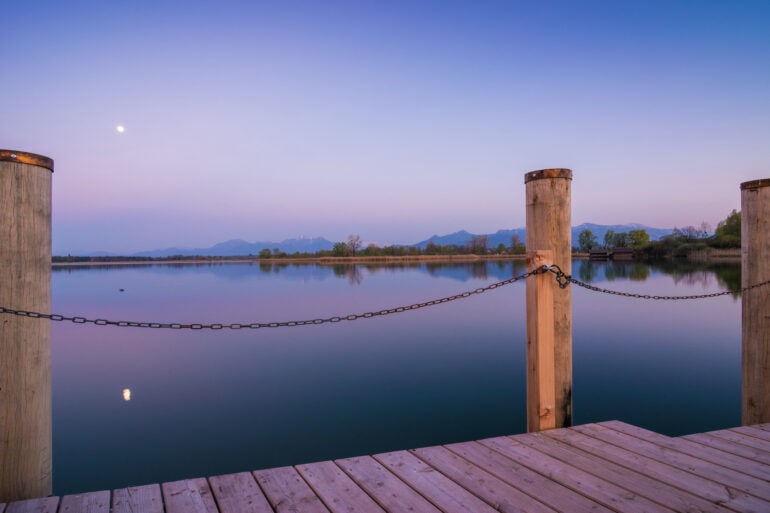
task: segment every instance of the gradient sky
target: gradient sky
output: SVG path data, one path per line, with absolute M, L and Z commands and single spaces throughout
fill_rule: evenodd
M 230 238 L 272 242 L 303 235 L 342 240 L 353 233 L 378 244 L 411 242 L 462 229 L 481 234 L 525 225 L 523 174 L 549 166 L 573 169 L 573 223 L 637 223 L 666 228 L 717 222 L 740 205 L 740 182 L 770 176 L 770 2 L 766 1 L 400 1 L 299 1 L 17 0 L 4 3 L 0 47 L 0 148 L 40 153 L 54 159 L 53 240 L 55 254 L 87 250 L 128 252 L 172 246 L 205 247 Z

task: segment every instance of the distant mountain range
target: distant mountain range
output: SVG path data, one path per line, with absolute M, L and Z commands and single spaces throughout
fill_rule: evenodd
M 285 239 L 280 242 L 250 242 L 240 239 L 228 240 L 207 248 L 182 248 L 174 247 L 140 252 L 129 255 L 118 255 L 102 251 L 94 252 L 79 252 L 71 256 L 130 256 L 159 258 L 177 256 L 256 256 L 263 249 L 276 249 L 286 253 L 305 252 L 312 253 L 333 248 L 334 243 L 322 237 L 306 238 Z M 588 228 L 601 243 L 608 229 L 617 232 L 626 232 L 636 229 L 646 230 L 652 240 L 657 240 L 666 235 L 671 234 L 673 230 L 648 227 L 640 224 L 604 225 L 585 223 L 572 228 L 573 245 L 577 244 L 578 234 Z M 476 234 L 462 230 L 446 235 L 436 235 L 415 244 L 396 244 L 400 246 L 414 246 L 423 249 L 431 242 L 438 245 L 466 245 Z M 487 247 L 494 248 L 501 244 L 510 246 L 513 235 L 518 236 L 523 243 L 525 239 L 525 228 L 503 229 L 487 235 Z

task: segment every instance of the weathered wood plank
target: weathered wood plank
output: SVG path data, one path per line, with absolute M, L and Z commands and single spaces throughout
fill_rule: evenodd
M 202 478 L 197 478 L 165 483 L 162 484 L 162 490 L 166 511 L 168 513 L 219 513 L 217 508 L 206 479 Z
M 577 427 L 570 430 L 555 430 L 548 432 L 547 436 L 552 437 L 628 468 L 639 472 L 683 490 L 738 511 L 762 511 L 766 506 L 765 502 L 757 498 L 678 468 L 640 454 L 632 450 L 633 443 L 628 443 L 626 447 L 620 447 L 583 433 Z
M 152 484 L 143 486 L 131 487 L 113 490 L 112 497 L 112 513 L 164 513 L 164 508 L 161 493 L 161 488 L 159 484 Z
M 25 500 L 9 503 L 5 513 L 56 513 L 59 502 L 59 497 L 54 496 L 45 498 Z
M 270 503 L 277 513 L 301 512 L 306 513 L 330 513 L 320 499 L 293 467 L 281 467 L 270 469 L 254 471 L 254 475 Z
M 687 435 L 682 438 L 695 443 L 721 450 L 725 452 L 737 455 L 747 459 L 750 459 L 765 465 L 770 465 L 770 454 L 747 446 L 736 443 L 706 433 L 704 434 L 697 434 Z
M 753 426 L 766 431 L 770 431 L 770 423 L 765 423 L 761 424 L 757 424 Z
M 528 468 L 477 442 L 467 442 L 447 445 L 446 448 L 486 471 L 506 483 L 532 496 L 540 499 L 556 510 L 567 513 L 609 512 L 609 509 L 566 487 Z
M 722 484 L 736 491 L 741 491 L 770 502 L 770 487 L 767 482 L 714 464 L 685 454 L 678 451 L 666 448 L 599 425 L 588 425 L 575 428 L 582 432 L 618 446 L 623 447 L 656 460 Z M 770 504 L 765 503 L 765 507 L 770 508 Z
M 673 487 L 663 482 L 631 469 L 621 466 L 578 448 L 561 442 L 554 438 L 548 437 L 546 432 L 527 436 L 515 436 L 516 440 L 528 446 L 562 461 L 578 467 L 596 476 L 655 502 L 674 511 L 692 511 L 718 513 L 724 513 L 728 510 L 702 498 L 693 493 L 688 493 Z
M 406 450 L 375 455 L 374 458 L 386 467 L 445 513 L 495 513 L 494 509 L 484 502 Z
M 209 483 L 221 513 L 273 513 L 273 510 L 257 484 L 253 475 L 247 472 L 216 476 L 209 478 Z
M 736 444 L 739 444 L 756 450 L 766 458 L 770 458 L 770 452 L 767 451 L 767 445 L 761 441 L 753 437 L 747 436 L 740 433 L 729 430 L 725 430 L 721 431 L 716 431 L 707 433 L 708 435 L 726 440 Z
M 438 509 L 370 456 L 337 460 L 336 464 L 373 498 L 382 508 L 389 512 L 399 512 L 408 511 L 416 513 L 441 513 Z
M 513 438 L 500 437 L 479 441 L 484 445 L 566 486 L 583 495 L 612 509 L 626 513 L 670 512 L 671 510 L 627 490 L 619 487 L 573 466 L 530 448 Z
M 62 497 L 59 509 L 59 513 L 109 513 L 110 507 L 110 491 L 95 492 L 82 494 L 69 495 Z
M 487 503 L 498 511 L 514 513 L 533 513 L 537 512 L 550 513 L 557 511 L 478 467 L 443 446 L 417 449 L 413 451 L 419 458 Z
M 770 480 L 770 466 L 723 451 L 680 438 L 673 438 L 617 421 L 599 423 L 602 425 L 661 446 L 676 450 L 695 457 L 765 480 Z
M 763 440 L 769 451 L 770 451 L 770 432 L 765 431 L 754 426 L 743 426 L 741 427 L 732 428 L 731 431 L 739 433 L 762 440 Z
M 351 513 L 355 512 L 372 513 L 381 513 L 385 511 L 370 497 L 347 475 L 335 464 L 329 461 L 295 466 L 297 470 L 315 492 L 333 513 Z

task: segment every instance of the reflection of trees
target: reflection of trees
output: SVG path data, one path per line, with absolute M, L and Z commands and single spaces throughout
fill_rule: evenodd
M 646 281 L 650 274 L 650 267 L 648 264 L 641 262 L 634 262 L 631 266 L 629 273 L 629 278 L 633 281 Z
M 644 281 L 650 276 L 650 265 L 645 262 L 620 262 L 610 261 L 603 264 L 605 277 L 609 281 L 613 281 L 617 279 L 628 279 L 632 281 Z M 597 264 L 588 264 L 591 265 L 599 265 Z
M 587 283 L 591 283 L 595 278 L 598 271 L 598 266 L 593 263 L 589 261 L 583 261 L 580 265 L 579 270 L 579 274 L 580 280 Z
M 488 268 L 486 262 L 475 262 L 468 264 L 470 273 L 473 278 L 482 279 L 488 279 Z
M 338 277 L 347 279 L 350 285 L 358 285 L 362 283 L 363 279 L 363 274 L 358 265 L 349 265 L 339 264 L 337 265 L 333 265 L 332 269 L 335 276 Z

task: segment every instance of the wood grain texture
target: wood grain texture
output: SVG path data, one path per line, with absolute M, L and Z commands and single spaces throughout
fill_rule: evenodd
M 742 296 L 742 423 L 746 425 L 770 422 L 770 314 L 770 285 L 743 291 Z M 741 189 L 742 288 L 755 284 L 770 280 L 770 180 L 753 181 L 754 186 Z
M 349 476 L 386 511 L 395 513 L 399 512 L 426 513 L 441 513 L 438 509 L 393 474 L 369 455 L 364 457 L 350 458 L 335 461 L 337 465 Z
M 768 502 L 758 496 L 746 492 L 746 487 L 752 485 L 725 473 L 714 469 L 706 462 L 635 438 L 599 425 L 576 426 L 575 430 L 598 439 L 602 447 L 606 447 L 608 443 L 624 450 L 616 452 L 615 461 L 626 466 L 629 461 L 628 451 L 636 456 L 631 458 L 633 466 L 644 466 L 646 475 L 654 475 L 658 479 L 664 480 L 680 488 L 694 491 L 700 496 L 740 511 L 764 511 L 768 506 Z M 720 481 L 719 476 L 727 477 L 727 482 Z M 765 482 L 759 489 L 768 488 Z
M 162 486 L 163 500 L 164 500 L 166 512 L 171 513 L 219 513 L 206 479 L 202 478 L 197 478 L 165 483 Z
M 62 497 L 59 509 L 59 513 L 110 513 L 110 491 L 102 491 L 97 492 L 69 495 Z
M 330 513 L 320 499 L 293 467 L 282 467 L 252 472 L 276 513 L 300 512 L 305 513 Z
M 56 513 L 59 502 L 59 497 L 46 497 L 48 498 L 31 499 L 10 503 L 7 507 L 5 513 Z
M 9 315 L 0 315 L 0 432 L 0 500 L 5 501 L 48 496 L 52 493 L 51 463 L 52 449 L 51 426 L 50 321 Z M 51 171 L 43 167 L 0 160 L 0 307 L 49 313 L 50 309 L 51 218 Z
M 375 455 L 374 458 L 445 513 L 493 513 L 495 509 L 414 455 L 406 451 L 398 451 Z
M 483 500 L 498 511 L 509 513 L 552 513 L 556 510 L 539 501 L 535 497 L 542 495 L 542 490 L 529 490 L 533 497 L 515 487 L 508 484 L 444 447 L 430 447 L 413 450 L 418 457 L 470 492 Z
M 548 174 L 544 170 L 527 174 L 525 189 L 526 199 L 526 247 L 528 251 L 549 250 L 553 251 L 553 260 L 567 275 L 571 274 L 571 172 L 565 174 L 566 170 L 560 169 Z M 565 427 L 572 424 L 572 347 L 571 288 L 567 287 L 554 295 L 554 340 L 556 415 L 556 427 Z
M 330 461 L 295 466 L 297 470 L 332 513 L 382 513 L 384 510 L 346 475 L 337 465 Z
M 273 510 L 257 484 L 252 474 L 246 472 L 233 474 L 216 476 L 209 478 L 209 484 L 218 504 L 221 513 L 272 513 Z
M 534 432 L 556 428 L 556 405 L 554 319 L 554 295 L 557 285 L 553 274 L 543 273 L 527 278 L 526 287 L 526 350 L 527 373 L 526 387 L 527 393 L 527 431 Z M 527 252 L 527 272 L 531 272 L 539 268 L 553 264 L 553 251 L 539 250 Z
M 163 513 L 164 509 L 161 493 L 161 489 L 159 484 L 152 484 L 143 486 L 123 488 L 114 490 L 112 496 L 112 509 L 113 513 Z

